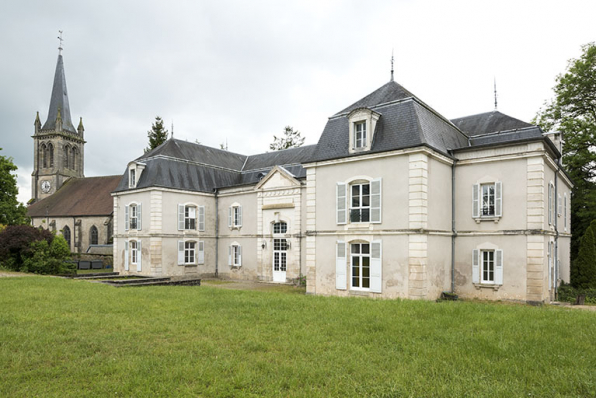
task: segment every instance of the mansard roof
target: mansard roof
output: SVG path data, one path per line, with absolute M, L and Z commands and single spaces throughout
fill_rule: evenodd
M 113 211 L 113 201 L 111 194 L 116 188 L 121 179 L 120 175 L 115 176 L 92 177 L 82 178 L 70 178 L 52 195 L 29 206 L 27 210 L 28 217 L 61 217 L 68 216 L 72 217 L 89 216 L 109 216 Z
M 56 122 L 59 111 L 62 119 L 62 126 L 63 130 L 76 134 L 77 131 L 74 127 L 71 118 L 64 68 L 62 55 L 59 53 L 56 67 L 50 104 L 47 119 L 42 128 L 43 130 L 48 129 L 53 130 L 56 126 Z
M 468 145 L 468 137 L 449 121 L 397 83 L 390 82 L 330 118 L 322 134 L 311 161 L 319 161 L 388 151 L 424 145 L 430 146 L 440 152 L 447 154 L 449 150 Z M 349 154 L 349 114 L 352 110 L 363 107 L 369 109 L 380 114 L 374 134 L 372 145 L 370 151 Z
M 496 110 L 493 111 L 459 118 L 453 119 L 450 121 L 470 136 L 474 136 L 509 130 L 521 129 L 533 126 L 533 125 L 504 114 Z

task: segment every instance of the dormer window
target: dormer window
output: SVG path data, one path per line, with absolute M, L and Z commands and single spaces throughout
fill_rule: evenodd
M 132 188 L 136 187 L 136 170 L 132 169 L 129 172 L 129 187 Z
M 364 121 L 360 121 L 362 122 L 358 122 L 354 123 L 354 138 L 355 148 L 362 148 L 366 147 L 367 140 L 366 127 L 366 122 Z

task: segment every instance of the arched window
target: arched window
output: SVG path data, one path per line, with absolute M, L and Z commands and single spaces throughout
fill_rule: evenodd
M 45 144 L 42 144 L 40 148 L 41 161 L 42 165 L 43 168 L 47 168 L 47 148 Z
M 64 150 L 63 167 L 65 168 L 69 168 L 69 156 L 70 148 L 67 144 L 65 147 L 64 145 Z
M 71 150 L 70 167 L 72 170 L 76 170 L 76 165 L 77 151 L 76 147 L 73 147 Z
M 92 226 L 90 230 L 90 244 L 93 245 L 97 245 L 98 243 L 98 229 L 94 226 Z
M 283 222 L 278 222 L 273 224 L 273 233 L 276 234 L 285 234 L 287 231 L 287 223 Z
M 71 242 L 71 232 L 69 227 L 67 226 L 65 226 L 62 231 L 62 234 L 68 245 L 70 250 Z
M 54 149 L 52 143 L 48 144 L 49 163 L 49 167 L 53 167 L 54 165 Z

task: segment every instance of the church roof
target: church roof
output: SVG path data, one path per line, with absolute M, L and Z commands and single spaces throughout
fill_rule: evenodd
M 495 110 L 495 111 L 478 114 L 454 119 L 450 121 L 470 136 L 482 135 L 502 131 L 525 128 L 533 126 L 532 124 L 524 122 L 518 119 L 509 116 Z
M 72 122 L 71 117 L 64 68 L 62 55 L 59 53 L 56 67 L 51 98 L 48 113 L 48 117 L 42 128 L 43 129 L 55 129 L 58 112 L 61 114 L 63 130 L 75 133 L 77 132 Z
M 84 178 L 71 178 L 64 183 L 54 194 L 29 206 L 27 210 L 28 217 L 61 217 L 68 216 L 72 217 L 89 216 L 109 216 L 113 211 L 113 201 L 111 194 L 116 188 L 122 177 L 118 175 L 116 176 L 90 177 Z

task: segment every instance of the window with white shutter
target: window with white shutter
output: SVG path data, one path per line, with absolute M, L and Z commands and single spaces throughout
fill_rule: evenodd
M 479 266 L 480 258 L 480 251 L 476 249 L 474 249 L 472 255 L 472 277 L 473 283 L 477 283 L 476 284 L 480 283 L 480 271 Z
M 228 224 L 230 228 L 240 228 L 242 225 L 242 206 L 238 204 L 233 204 L 229 209 L 229 213 Z
M 185 261 L 184 263 L 185 248 L 184 241 L 178 241 L 178 265 L 184 265 Z
M 199 206 L 198 209 L 198 230 L 202 232 L 203 231 L 205 231 L 205 207 L 203 206 Z
M 129 243 L 130 242 L 126 241 L 124 243 L 124 267 L 125 271 L 128 271 L 129 269 Z
M 337 224 L 347 224 L 347 184 L 340 182 L 338 182 L 336 188 L 336 220 Z
M 199 241 L 198 244 L 198 252 L 197 250 L 198 256 L 198 264 L 204 264 L 204 243 L 203 241 Z
M 381 178 L 373 180 L 370 184 L 371 192 L 370 201 L 371 199 L 370 222 L 375 223 L 381 223 L 382 203 L 382 189 Z
M 178 219 L 178 230 L 181 231 L 185 229 L 185 206 L 182 204 L 178 204 L 177 221 Z
M 129 207 L 127 204 L 125 207 L 125 230 L 128 231 L 129 229 Z
M 141 272 L 142 268 L 142 242 L 140 239 L 138 242 L 138 249 L 137 247 L 138 253 L 137 272 Z
M 337 241 L 336 246 L 336 289 L 341 290 L 346 290 L 347 286 L 347 268 L 346 247 L 346 243 L 343 241 Z
M 379 241 L 373 241 L 371 244 L 371 251 L 370 274 L 370 291 L 378 293 L 382 293 L 382 243 L 379 239 Z
M 140 202 L 137 206 L 137 213 L 138 217 L 137 226 L 136 230 L 141 230 L 142 228 L 141 224 L 142 222 L 142 205 Z
M 480 190 L 480 185 L 478 184 L 474 184 L 473 187 L 473 196 L 472 194 L 473 202 L 473 217 L 475 218 L 480 217 L 480 204 L 479 200 Z

